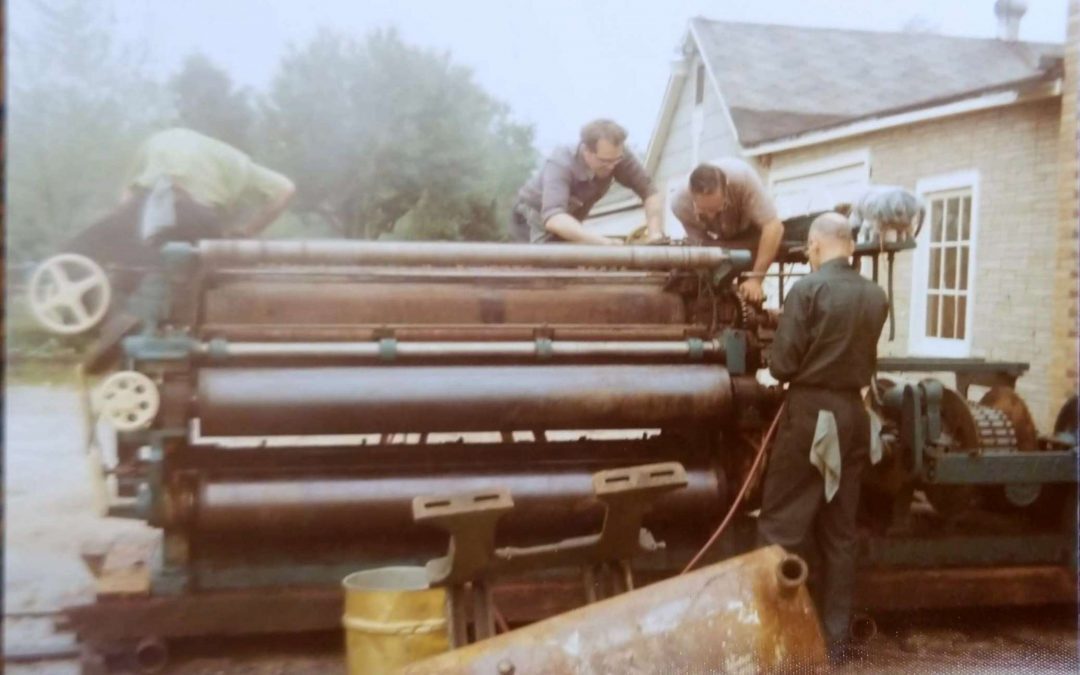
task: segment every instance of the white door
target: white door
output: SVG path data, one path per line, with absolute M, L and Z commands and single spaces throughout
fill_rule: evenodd
M 785 219 L 814 212 L 830 210 L 840 203 L 853 203 L 868 187 L 870 176 L 870 159 L 868 150 L 861 150 L 807 163 L 782 168 L 770 173 L 770 190 L 780 218 Z M 779 287 L 777 278 L 767 278 L 763 286 L 767 295 L 766 307 L 775 308 L 779 306 Z M 810 272 L 809 266 L 804 264 L 793 264 L 786 267 L 785 292 L 797 281 L 798 276 Z

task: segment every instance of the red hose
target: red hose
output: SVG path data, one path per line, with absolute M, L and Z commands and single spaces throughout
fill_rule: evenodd
M 786 402 L 779 409 L 762 441 L 752 465 L 737 495 L 724 519 L 709 539 L 680 573 L 685 574 L 693 568 L 716 542 L 727 527 L 741 503 L 758 468 L 764 456 L 765 452 L 775 432 Z

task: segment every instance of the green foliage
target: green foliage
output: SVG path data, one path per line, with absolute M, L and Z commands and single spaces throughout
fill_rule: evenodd
M 112 0 L 20 0 L 17 5 L 20 21 L 9 42 L 7 254 L 14 261 L 40 260 L 116 205 L 138 144 L 154 131 L 180 123 L 248 151 L 258 161 L 293 178 L 300 189 L 291 211 L 263 236 L 492 240 L 503 238 L 513 196 L 536 163 L 532 128 L 513 122 L 506 106 L 494 100 L 475 83 L 470 72 L 443 54 L 408 46 L 392 31 L 374 33 L 361 40 L 325 31 L 284 58 L 270 90 L 255 106 L 250 93 L 236 88 L 228 75 L 204 56 L 194 55 L 164 84 L 142 71 L 143 55 L 118 45 L 109 13 Z
M 170 79 L 169 86 L 174 96 L 179 125 L 199 132 L 222 141 L 247 152 L 251 151 L 249 137 L 254 121 L 254 114 L 248 92 L 235 89 L 229 75 L 203 55 L 195 53 L 186 59 L 180 71 Z
M 128 161 L 141 139 L 170 114 L 160 86 L 144 75 L 138 66 L 139 56 L 117 48 L 110 39 L 110 24 L 100 16 L 101 4 L 92 0 L 60 0 L 50 3 L 34 3 L 37 32 L 31 37 L 15 33 L 11 40 L 9 75 L 7 169 L 7 253 L 16 260 L 38 259 L 53 252 L 60 242 L 104 213 L 117 200 Z
M 447 55 L 407 46 L 393 30 L 373 33 L 361 42 L 325 30 L 306 46 L 292 51 L 283 61 L 268 98 L 265 133 L 277 142 L 269 151 L 271 164 L 292 176 L 299 186 L 295 209 L 326 219 L 341 235 L 352 238 L 500 239 L 514 192 L 527 177 L 535 162 L 531 129 L 511 122 L 507 108 L 490 97 L 473 81 L 470 71 L 452 63 Z

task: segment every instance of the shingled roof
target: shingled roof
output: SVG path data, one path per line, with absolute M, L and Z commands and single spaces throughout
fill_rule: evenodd
M 1063 45 L 957 37 L 920 33 L 891 33 L 728 22 L 696 18 L 691 21 L 692 32 L 730 111 L 743 147 L 871 116 L 917 108 L 1025 82 L 1051 78 L 1059 75 Z
M 1061 44 L 958 37 L 923 33 L 882 32 L 716 21 L 698 17 L 691 20 L 688 40 L 701 51 L 729 110 L 743 148 L 870 118 L 935 106 L 968 97 L 1060 77 L 1064 48 Z M 670 108 L 677 104 L 677 89 L 667 98 L 646 159 L 647 168 L 654 171 L 670 121 Z M 594 215 L 633 207 L 639 203 L 630 191 L 616 186 L 594 207 Z

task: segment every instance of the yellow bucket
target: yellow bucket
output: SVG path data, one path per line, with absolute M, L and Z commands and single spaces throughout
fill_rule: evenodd
M 393 673 L 408 664 L 449 650 L 449 633 L 446 612 L 446 591 L 441 588 L 429 588 L 425 569 L 421 567 L 387 567 L 352 573 L 342 581 L 346 595 L 343 625 L 345 630 L 348 671 L 351 675 L 378 675 Z

